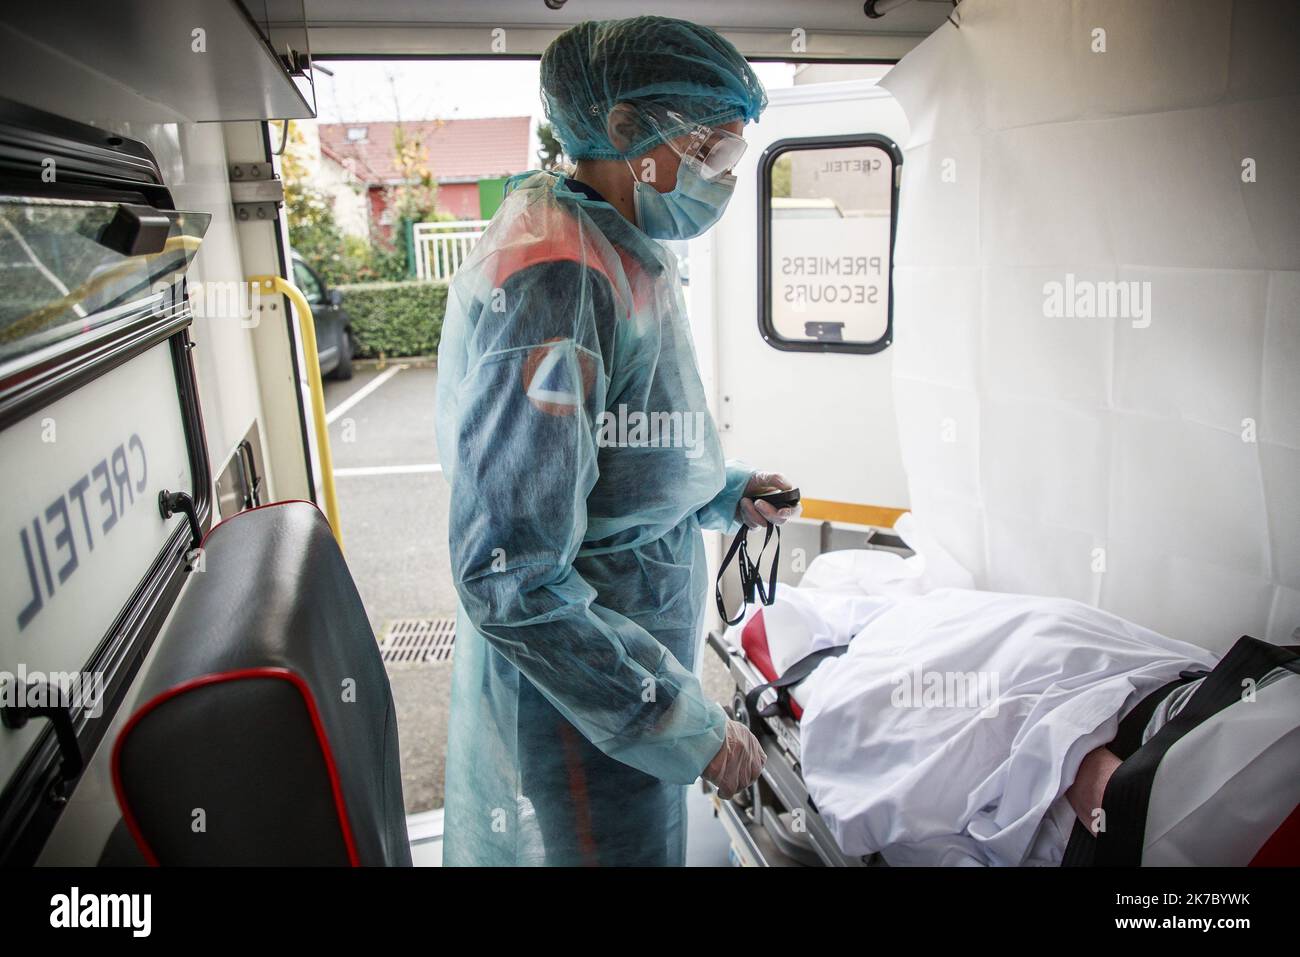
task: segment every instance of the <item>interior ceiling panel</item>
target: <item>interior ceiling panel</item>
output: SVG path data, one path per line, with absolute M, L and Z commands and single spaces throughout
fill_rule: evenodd
M 541 0 L 293 0 L 303 6 L 313 56 L 349 56 L 492 55 L 537 56 L 560 31 L 580 21 L 652 14 L 689 19 L 718 29 L 749 57 L 809 59 L 897 59 L 944 22 L 953 5 L 951 0 L 911 0 L 873 20 L 864 14 L 862 0 L 689 0 L 644 0 L 633 5 L 624 0 L 564 0 L 556 11 Z M 291 42 L 289 34 L 301 35 L 302 20 L 278 19 L 274 10 L 267 10 L 267 22 L 277 49 Z M 256 20 L 258 6 L 268 0 L 247 0 Z M 793 49 L 799 29 L 805 49 Z
M 232 0 L 119 0 L 61 0 L 57 2 L 0 4 L 0 90 L 11 99 L 55 112 L 68 112 L 61 104 L 102 97 L 115 89 L 127 91 L 154 108 L 144 116 L 154 122 L 181 118 L 198 121 L 310 117 L 314 112 L 314 93 L 304 78 L 291 76 L 259 32 L 257 24 Z

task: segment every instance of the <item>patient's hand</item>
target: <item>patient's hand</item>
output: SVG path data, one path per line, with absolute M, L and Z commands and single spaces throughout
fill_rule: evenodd
M 1096 833 L 1097 818 L 1094 812 L 1102 807 L 1102 800 L 1106 786 L 1112 774 L 1121 763 L 1120 759 L 1105 747 L 1100 747 L 1088 753 L 1083 760 L 1073 783 L 1064 794 L 1078 818 L 1091 833 Z

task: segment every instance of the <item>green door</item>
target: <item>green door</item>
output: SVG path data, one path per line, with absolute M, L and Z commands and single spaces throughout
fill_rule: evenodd
M 480 218 L 484 220 L 491 219 L 503 201 L 506 177 L 488 179 L 482 179 L 478 181 L 478 188 L 480 212 Z

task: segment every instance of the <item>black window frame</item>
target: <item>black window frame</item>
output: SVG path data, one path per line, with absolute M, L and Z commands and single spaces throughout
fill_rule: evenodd
M 854 133 L 822 136 L 784 138 L 770 144 L 759 159 L 758 218 L 758 323 L 760 335 L 768 345 L 780 351 L 818 353 L 876 354 L 889 347 L 893 338 L 893 278 L 901 170 L 904 158 L 900 147 L 888 136 L 875 133 Z M 891 187 L 889 265 L 886 279 L 887 295 L 886 328 L 881 337 L 872 342 L 839 342 L 788 339 L 776 332 L 772 317 L 771 278 L 772 274 L 771 251 L 772 222 L 771 211 L 771 171 L 777 160 L 786 152 L 853 147 L 880 147 L 891 159 Z

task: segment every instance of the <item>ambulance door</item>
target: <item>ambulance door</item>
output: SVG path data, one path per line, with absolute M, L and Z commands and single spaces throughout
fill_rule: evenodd
M 892 310 L 890 273 L 906 120 L 895 100 L 871 81 L 845 81 L 772 90 L 769 110 L 745 133 L 750 145 L 739 171 L 738 193 L 714 236 L 703 239 L 692 273 L 692 313 L 715 370 L 716 415 L 727 455 L 757 467 L 783 472 L 803 490 L 805 519 L 860 528 L 888 528 L 908 503 L 893 407 L 891 379 Z M 821 535 L 815 534 L 803 545 L 815 555 Z

